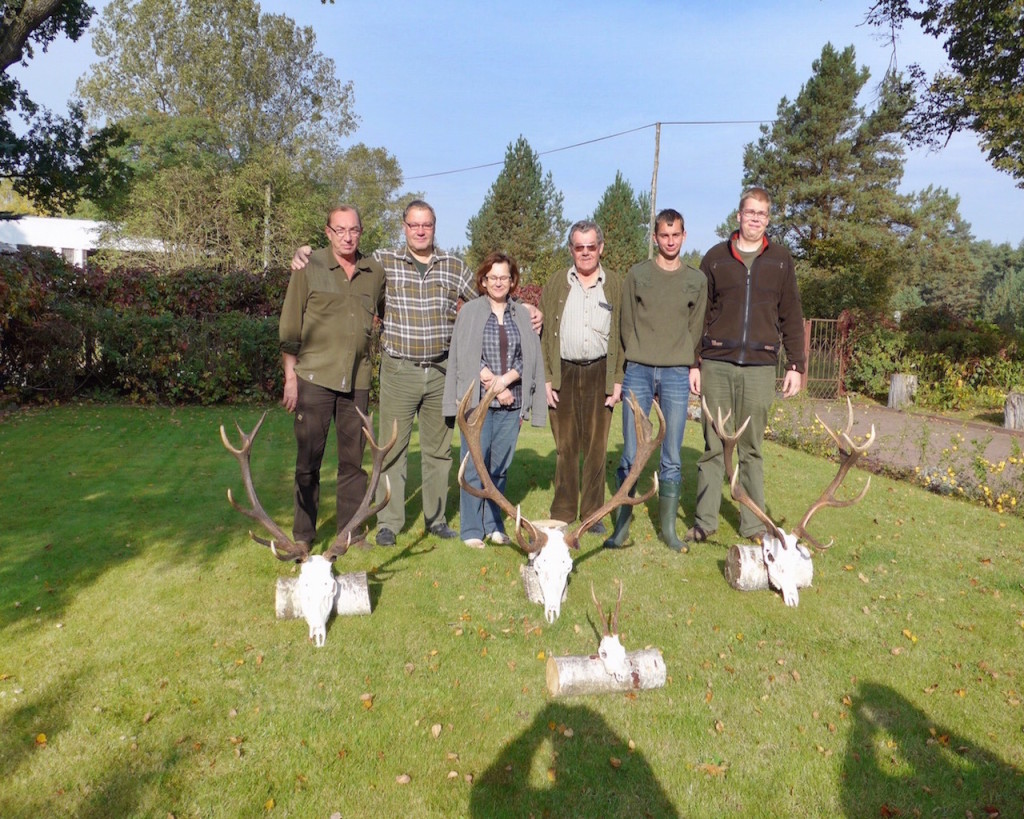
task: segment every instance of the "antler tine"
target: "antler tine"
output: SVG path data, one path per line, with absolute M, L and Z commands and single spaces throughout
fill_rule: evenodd
M 823 545 L 818 542 L 808 533 L 806 528 L 813 515 L 821 509 L 826 507 L 841 508 L 851 506 L 861 501 L 865 496 L 870 486 L 870 474 L 861 492 L 850 500 L 836 500 L 835 494 L 851 468 L 873 444 L 875 440 L 875 429 L 872 423 L 869 435 L 863 444 L 859 446 L 854 443 L 850 435 L 853 425 L 853 414 L 852 403 L 848 397 L 848 422 L 845 430 L 838 434 L 829 427 L 818 415 L 814 416 L 835 442 L 839 450 L 840 466 L 836 475 L 817 501 L 811 505 L 801 521 L 792 531 L 797 537 L 808 542 L 819 551 L 829 548 L 833 542 Z
M 522 516 L 519 509 L 511 504 L 505 496 L 498 491 L 491 478 L 483 458 L 480 439 L 483 426 L 490 403 L 498 393 L 496 379 L 472 412 L 467 415 L 467 409 L 476 385 L 475 381 L 459 402 L 456 416 L 457 422 L 467 442 L 469 453 L 463 457 L 458 476 L 460 486 L 470 494 L 481 499 L 489 499 L 498 505 L 506 515 L 515 520 L 515 532 L 520 548 L 527 553 L 538 551 L 547 543 L 547 535 Z M 481 483 L 482 490 L 470 485 L 464 475 L 469 458 L 471 458 Z M 525 538 L 522 530 L 526 530 Z
M 355 408 L 363 422 L 363 433 L 372 452 L 372 460 L 371 475 L 367 483 L 367 488 L 361 503 L 352 517 L 339 532 L 335 539 L 324 553 L 324 557 L 332 562 L 346 553 L 353 541 L 353 533 L 357 532 L 364 522 L 381 511 L 391 499 L 391 490 L 389 478 L 385 475 L 385 495 L 381 502 L 373 505 L 372 500 L 375 496 L 382 473 L 384 459 L 396 443 L 398 435 L 397 419 L 393 420 L 392 436 L 386 444 L 378 445 L 373 433 L 373 418 L 372 413 L 368 416 L 357 407 Z M 362 539 L 361 535 L 356 538 L 356 542 Z
M 258 537 L 250 531 L 250 537 L 256 542 L 269 547 L 274 556 L 283 561 L 303 562 L 309 555 L 308 545 L 302 546 L 293 542 L 265 511 L 257 496 L 252 479 L 250 457 L 252 444 L 264 422 L 267 415 L 265 411 L 251 433 L 246 435 L 236 421 L 235 425 L 242 439 L 242 446 L 238 449 L 229 442 L 224 426 L 220 425 L 220 434 L 222 442 L 226 449 L 233 454 L 239 463 L 245 488 L 251 507 L 247 510 L 234 500 L 230 487 L 227 491 L 227 497 L 231 505 L 242 514 L 259 523 L 273 536 L 269 541 Z
M 618 595 L 614 612 L 612 617 L 611 632 L 614 636 L 620 634 L 619 627 L 619 615 L 623 593 L 623 585 L 620 580 L 616 579 L 616 583 L 618 586 Z
M 608 620 L 605 617 L 600 603 L 595 593 L 594 588 L 593 581 L 591 581 L 590 587 L 592 599 L 597 609 L 598 614 L 602 624 L 603 635 L 608 636 L 612 633 L 610 629 Z
M 637 451 L 629 472 L 617 491 L 606 503 L 566 534 L 566 542 L 572 549 L 578 549 L 580 535 L 588 530 L 594 523 L 619 506 L 645 503 L 658 492 L 659 484 L 657 471 L 653 475 L 651 488 L 644 494 L 631 497 L 629 493 L 635 485 L 652 454 L 659 449 L 666 433 L 666 422 L 658 401 L 654 400 L 652 405 L 659 422 L 658 434 L 652 438 L 653 426 L 651 421 L 641 410 L 635 395 L 631 389 L 628 400 L 632 409 L 637 441 Z
M 786 548 L 786 539 L 784 533 L 750 497 L 739 482 L 739 464 L 733 467 L 731 455 L 750 422 L 749 416 L 734 434 L 726 435 L 724 431 L 725 423 L 731 416 L 731 409 L 723 418 L 721 406 L 717 407 L 717 422 L 713 418 L 703 395 L 701 399 L 702 409 L 723 445 L 723 458 L 725 470 L 729 474 L 731 495 L 735 501 L 747 507 Z

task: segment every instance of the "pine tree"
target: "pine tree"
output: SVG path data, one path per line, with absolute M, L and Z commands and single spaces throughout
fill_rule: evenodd
M 890 272 L 899 262 L 900 242 L 899 229 L 908 230 L 913 223 L 910 198 L 896 192 L 904 170 L 901 131 L 910 102 L 904 87 L 889 77 L 879 87 L 875 109 L 868 114 L 856 102 L 870 75 L 866 68 L 857 69 L 852 45 L 839 53 L 828 43 L 813 64 L 813 73 L 792 103 L 784 97 L 778 106 L 776 122 L 762 127 L 760 140 L 747 146 L 744 155 L 744 186 L 761 185 L 773 195 L 771 235 L 789 246 L 798 263 L 807 315 L 836 315 L 845 308 L 883 309 L 888 301 Z
M 602 264 L 605 269 L 623 276 L 634 264 L 648 259 L 648 249 L 650 197 L 646 192 L 638 195 L 618 170 L 614 182 L 605 190 L 592 218 L 602 228 L 605 242 Z
M 466 233 L 469 244 L 466 255 L 468 265 L 475 267 L 490 251 L 501 250 L 512 256 L 518 265 L 523 283 L 543 284 L 551 273 L 568 266 L 565 233 L 569 225 L 563 214 L 563 196 L 556 188 L 550 173 L 544 174 L 538 156 L 521 135 L 516 142 L 508 146 L 503 167 L 489 191 L 479 212 L 469 220 Z

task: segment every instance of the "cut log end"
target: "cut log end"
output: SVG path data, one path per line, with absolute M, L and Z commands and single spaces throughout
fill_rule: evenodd
M 764 561 L 761 547 L 752 545 L 734 545 L 728 550 L 725 567 L 725 574 L 727 581 L 732 588 L 742 591 L 767 590 L 771 588 L 767 570 Z M 796 577 L 796 585 L 797 589 L 810 587 L 813 579 L 813 562 L 809 560 L 801 560 L 797 565 L 800 570 Z

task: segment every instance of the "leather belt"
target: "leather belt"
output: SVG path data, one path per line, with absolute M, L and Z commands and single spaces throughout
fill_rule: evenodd
M 579 366 L 588 366 L 598 362 L 603 361 L 608 357 L 606 356 L 602 356 L 600 357 L 588 360 L 572 360 L 564 359 L 568 363 L 573 364 Z

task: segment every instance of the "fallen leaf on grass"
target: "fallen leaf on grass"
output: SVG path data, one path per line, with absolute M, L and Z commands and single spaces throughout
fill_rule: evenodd
M 697 770 L 710 777 L 724 777 L 729 767 L 727 763 L 721 763 L 709 762 L 707 763 L 702 763 L 697 766 Z
M 275 806 L 275 801 L 272 797 L 265 802 L 264 807 L 265 811 L 270 812 Z
M 720 734 L 724 731 L 724 724 L 721 720 L 717 720 L 714 724 L 714 728 L 716 732 Z
M 360 699 L 364 708 L 368 710 L 372 708 L 373 706 L 374 695 L 371 693 L 365 693 L 360 695 Z
M 902 631 L 903 636 L 904 636 L 912 642 L 916 644 L 918 638 L 908 629 L 904 628 Z
M 412 781 L 410 775 L 406 774 L 403 774 L 396 776 L 396 783 L 403 785 L 408 784 Z
M 458 778 L 458 772 L 454 770 L 450 770 L 447 775 L 447 779 L 449 779 L 449 780 Z
M 932 694 L 938 689 L 939 685 L 937 684 L 933 684 L 923 689 L 923 692 L 927 694 Z
M 35 738 L 35 744 L 39 747 L 45 747 L 47 744 L 47 738 L 45 733 L 38 733 Z
M 434 724 L 431 728 L 431 733 L 434 739 L 438 739 L 442 731 L 442 727 L 441 724 Z
M 861 582 L 865 584 L 869 584 L 870 580 L 862 573 L 858 571 L 858 578 Z
M 610 765 L 615 769 L 621 768 L 622 763 L 620 758 L 615 757 L 611 757 L 609 761 Z

